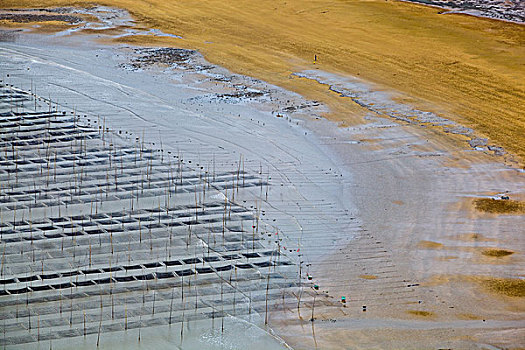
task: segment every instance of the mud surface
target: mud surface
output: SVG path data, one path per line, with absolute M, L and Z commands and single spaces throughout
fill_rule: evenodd
M 493 0 L 421 0 L 406 0 L 406 1 L 423 4 L 442 7 L 450 10 L 442 13 L 464 13 L 493 19 L 510 21 L 520 23 L 525 23 L 525 3 L 520 0 L 509 0 L 507 1 Z
M 190 59 L 196 55 L 196 51 L 183 49 L 171 48 L 143 48 L 141 49 L 135 49 L 135 55 L 133 58 L 131 63 L 122 64 L 121 67 L 133 70 L 141 69 L 158 64 L 179 67 L 189 67 Z
M 0 13 L 0 20 L 6 20 L 19 23 L 39 22 L 56 21 L 60 21 L 69 23 L 74 24 L 82 22 L 81 18 L 69 15 L 51 14 L 45 14 L 11 13 Z

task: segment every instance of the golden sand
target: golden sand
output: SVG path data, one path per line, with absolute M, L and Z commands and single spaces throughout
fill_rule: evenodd
M 525 297 L 525 280 L 521 279 L 499 278 L 481 278 L 480 283 L 488 290 L 492 292 L 512 297 Z
M 429 318 L 435 317 L 435 315 L 433 312 L 416 310 L 409 310 L 406 312 L 412 315 L 420 317 Z
M 464 320 L 479 320 L 483 318 L 481 317 L 473 314 L 467 313 L 462 313 L 456 316 L 459 317 L 457 318 Z
M 360 275 L 359 278 L 371 280 L 373 280 L 377 279 L 377 276 L 373 275 Z
M 429 249 L 441 249 L 444 247 L 443 244 L 436 242 L 423 240 L 418 243 L 418 247 L 420 248 Z
M 525 213 L 525 202 L 513 200 L 497 200 L 490 198 L 481 198 L 474 200 L 474 205 L 477 210 L 484 212 L 498 214 L 521 214 Z
M 209 61 L 226 67 L 236 72 L 253 76 L 300 93 L 306 97 L 323 101 L 333 110 L 328 117 L 336 120 L 354 122 L 361 109 L 327 90 L 327 87 L 304 79 L 290 78 L 290 73 L 304 69 L 320 68 L 327 71 L 358 76 L 377 84 L 405 93 L 404 101 L 425 109 L 434 111 L 474 129 L 497 144 L 525 159 L 525 45 L 525 26 L 462 15 L 443 15 L 439 9 L 395 1 L 370 0 L 366 1 L 313 0 L 259 1 L 187 0 L 183 1 L 139 0 L 97 0 L 99 4 L 125 8 L 136 18 L 141 26 L 158 28 L 166 32 L 181 35 L 184 39 L 162 40 L 162 44 L 199 49 Z M 37 7 L 93 4 L 93 0 L 3 0 L 1 7 Z M 152 37 L 127 38 L 136 44 L 149 43 Z M 319 58 L 317 64 L 313 65 L 314 54 Z
M 39 21 L 23 23 L 13 21 L 9 20 L 0 20 L 0 27 L 9 28 L 25 28 L 30 29 L 32 28 L 37 29 L 41 32 L 54 32 L 69 29 L 76 26 L 71 24 L 63 21 Z
M 514 252 L 512 251 L 507 250 L 503 249 L 499 249 L 489 248 L 491 249 L 486 249 L 482 251 L 482 254 L 486 256 L 493 257 L 498 257 L 496 258 L 508 256 L 514 254 Z
M 441 274 L 439 275 L 435 275 L 423 284 L 427 286 L 435 286 L 453 283 L 464 283 L 462 282 L 476 283 L 484 290 L 503 296 L 512 297 L 518 297 L 522 298 L 525 297 L 525 280 L 516 278 L 501 278 L 486 276 L 459 275 L 449 275 Z

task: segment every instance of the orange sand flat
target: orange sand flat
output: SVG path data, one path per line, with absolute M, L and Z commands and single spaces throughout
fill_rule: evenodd
M 209 61 L 226 67 L 236 72 L 256 77 L 300 93 L 307 97 L 323 101 L 331 107 L 329 118 L 353 122 L 360 107 L 351 106 L 319 84 L 290 78 L 290 73 L 306 68 L 318 67 L 323 70 L 354 75 L 406 94 L 406 101 L 424 109 L 433 111 L 475 129 L 479 134 L 524 159 L 525 155 L 525 42 L 525 26 L 461 15 L 439 15 L 440 9 L 394 1 L 318 0 L 256 1 L 188 0 L 182 1 L 100 0 L 96 3 L 124 8 L 131 12 L 142 26 L 152 27 L 183 36 L 182 40 L 173 40 L 173 46 L 199 49 Z M 36 7 L 93 4 L 87 0 L 68 1 L 64 0 L 3 0 L 2 7 Z M 313 65 L 314 54 L 318 57 L 317 65 Z M 140 43 L 141 39 L 136 37 L 134 43 Z

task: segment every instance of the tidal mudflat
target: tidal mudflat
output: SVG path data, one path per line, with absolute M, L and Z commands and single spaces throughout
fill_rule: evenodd
M 356 76 L 319 69 L 298 69 L 288 76 L 291 82 L 320 86 L 347 111 L 355 110 L 355 123 L 337 123 L 324 118 L 336 105 L 304 96 L 250 76 L 235 73 L 207 61 L 198 50 L 173 46 L 181 36 L 153 28 L 141 28 L 126 10 L 110 7 L 17 11 L 19 21 L 61 22 L 39 28 L 11 26 L 3 30 L 0 57 L 2 77 L 0 155 L 2 269 L 1 322 L 4 346 L 15 348 L 122 347 L 239 349 L 256 346 L 263 348 L 510 348 L 523 346 L 523 221 L 524 179 L 515 162 L 502 163 L 509 153 L 470 126 L 399 97 L 398 93 Z M 157 45 L 143 45 L 147 38 Z

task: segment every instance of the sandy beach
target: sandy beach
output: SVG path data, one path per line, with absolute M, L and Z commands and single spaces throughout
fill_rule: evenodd
M 136 344 L 137 334 L 119 329 L 103 333 L 101 347 L 115 348 L 115 334 L 122 335 L 122 347 L 182 348 L 239 349 L 258 343 L 260 348 L 327 349 L 512 349 L 524 348 L 524 250 L 525 180 L 522 165 L 523 69 L 519 64 L 521 28 L 509 35 L 504 23 L 489 22 L 499 34 L 480 45 L 508 34 L 508 57 L 495 55 L 476 65 L 477 73 L 453 81 L 461 86 L 483 86 L 494 77 L 490 88 L 465 91 L 440 83 L 439 69 L 430 74 L 424 89 L 408 83 L 418 72 L 385 83 L 384 72 L 394 73 L 383 63 L 364 62 L 355 73 L 341 68 L 343 55 L 313 63 L 286 50 L 286 64 L 257 47 L 231 49 L 228 35 L 218 36 L 211 28 L 208 37 L 220 47 L 209 51 L 188 30 L 177 32 L 146 23 L 139 10 L 129 13 L 121 8 L 99 6 L 86 9 L 7 11 L 33 24 L 43 20 L 41 29 L 22 23 L 1 26 L 0 65 L 4 94 L 36 94 L 34 111 L 47 108 L 77 116 L 85 130 L 108 129 L 112 145 L 150 149 L 159 176 L 169 174 L 164 157 L 187 168 L 187 193 L 174 195 L 174 202 L 188 206 L 201 200 L 213 218 L 216 202 L 227 198 L 247 221 L 231 221 L 232 243 L 238 231 L 244 245 L 246 225 L 260 236 L 250 251 L 235 250 L 251 268 L 237 287 L 246 297 L 235 315 L 236 301 L 223 303 L 229 308 L 225 334 L 200 319 L 187 324 L 186 344 L 159 324 L 143 329 L 146 342 Z M 21 342 L 29 315 L 15 316 L 11 305 L 15 291 L 0 296 L 5 346 L 17 348 L 50 346 L 48 342 Z M 34 209 L 12 210 L 10 202 L 0 202 L 2 224 L 40 215 L 73 217 L 90 213 L 89 203 L 63 208 L 51 205 L 48 213 Z M 5 291 L 23 287 L 20 277 L 30 273 L 22 259 L 31 259 L 30 252 L 13 253 L 26 243 L 2 242 L 13 249 L 5 263 L 13 276 L 3 278 Z M 77 347 L 93 348 L 99 323 L 95 319 L 92 333 L 56 337 L 53 348 L 69 348 L 69 336 Z M 33 102 L 17 105 L 12 96 L 2 99 L 2 111 L 14 122 L 14 113 L 29 113 Z M 20 194 L 6 194 L 14 186 L 9 170 L 0 174 L 2 197 L 30 201 Z M 101 211 L 133 211 L 128 201 L 101 201 Z M 213 172 L 225 177 L 200 197 L 201 180 Z M 220 285 L 188 262 L 197 284 L 201 277 L 216 293 Z M 166 238 L 159 232 L 157 251 L 151 247 L 148 259 L 158 259 Z M 160 194 L 143 199 L 141 210 L 155 207 Z M 244 63 L 232 70 L 230 55 L 242 53 Z M 478 25 L 486 19 L 467 18 L 461 28 Z M 222 266 L 210 259 L 209 265 L 223 281 Z M 184 255 L 206 246 L 186 243 Z M 282 256 L 283 266 L 274 264 L 272 250 Z M 168 305 L 169 295 L 159 288 L 160 300 Z M 407 11 L 424 6 L 395 3 Z M 493 88 L 501 95 L 486 102 Z M 271 289 L 269 266 L 275 266 Z M 434 10 L 422 10 L 422 16 L 432 16 Z M 268 62 L 258 66 L 247 58 Z M 205 305 L 216 311 L 213 299 Z M 147 299 L 155 305 L 155 291 Z M 10 145 L 3 146 L 6 160 Z M 37 298 L 39 292 L 31 290 L 31 298 Z M 95 147 L 109 147 L 104 140 Z M 356 49 L 370 50 L 368 43 Z M 27 181 L 24 192 L 34 186 Z M 175 269 L 175 278 L 185 276 Z M 7 142 L 7 130 L 0 137 Z

